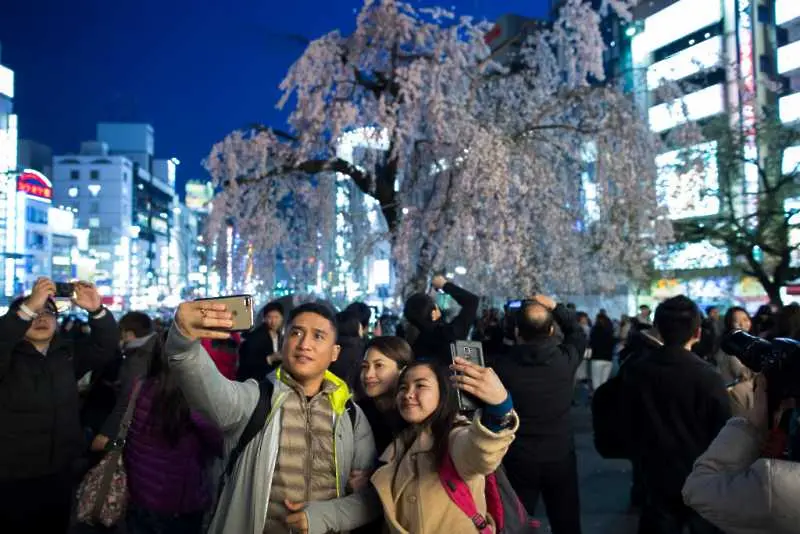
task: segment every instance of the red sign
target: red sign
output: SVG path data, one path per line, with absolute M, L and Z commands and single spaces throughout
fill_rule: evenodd
M 31 169 L 26 169 L 18 176 L 17 185 L 17 190 L 25 193 L 30 198 L 51 203 L 53 191 L 52 185 L 48 178 L 41 173 Z

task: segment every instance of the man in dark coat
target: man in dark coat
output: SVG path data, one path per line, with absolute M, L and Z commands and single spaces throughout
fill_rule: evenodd
M 677 296 L 662 302 L 656 310 L 654 323 L 664 345 L 625 366 L 625 395 L 630 411 L 629 417 L 634 427 L 634 460 L 639 464 L 645 495 L 645 501 L 639 528 L 640 534 L 679 534 L 686 526 L 692 534 L 719 533 L 717 529 L 683 504 L 681 490 L 696 460 L 707 448 L 731 416 L 730 403 L 722 378 L 712 367 L 689 350 L 701 337 L 701 314 L 695 303 L 685 296 Z
M 236 377 L 238 381 L 244 381 L 251 378 L 261 381 L 280 364 L 280 352 L 283 336 L 284 308 L 277 300 L 266 305 L 263 311 L 263 323 L 247 335 L 239 350 L 239 365 Z
M 553 534 L 579 534 L 581 530 L 578 479 L 573 433 L 570 416 L 576 370 L 582 360 L 587 344 L 586 336 L 573 311 L 546 296 L 536 296 L 524 302 L 517 316 L 517 344 L 505 357 L 498 359 L 495 370 L 514 400 L 514 405 L 520 419 L 520 425 L 516 437 L 503 461 L 509 479 L 529 513 L 534 515 L 540 494 L 544 501 Z M 560 329 L 564 339 L 556 335 L 556 326 Z
M 14 301 L 7 314 L 0 318 L 0 530 L 6 534 L 43 533 L 62 534 L 68 527 L 71 502 L 74 490 L 72 470 L 76 461 L 87 445 L 80 427 L 77 379 L 90 370 L 97 370 L 114 358 L 119 335 L 115 319 L 102 305 L 102 299 L 93 285 L 83 282 L 76 283 L 73 302 L 88 312 L 91 328 L 90 336 L 81 341 L 67 341 L 56 336 L 57 312 L 54 300 L 55 285 L 50 279 L 40 278 L 27 298 Z
M 435 289 L 440 290 L 449 295 L 458 303 L 461 309 L 458 315 L 449 323 L 443 320 L 441 311 L 430 296 L 424 293 L 418 293 L 411 296 L 405 303 L 404 314 L 407 320 L 420 332 L 412 344 L 415 359 L 422 360 L 434 360 L 444 365 L 451 365 L 450 344 L 458 340 L 467 340 L 469 332 L 477 316 L 478 307 L 480 302 L 478 297 L 448 281 L 444 276 L 438 275 L 433 278 L 431 285 Z

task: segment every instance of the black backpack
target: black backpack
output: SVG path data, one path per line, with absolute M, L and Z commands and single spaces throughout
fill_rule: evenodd
M 247 423 L 235 447 L 232 449 L 227 461 L 225 470 L 222 475 L 219 486 L 219 494 L 221 494 L 224 482 L 231 474 L 239 458 L 246 447 L 260 431 L 264 428 L 271 409 L 271 401 L 274 388 L 274 384 L 268 379 L 264 379 L 259 384 L 259 397 L 256 406 Z M 346 403 L 345 409 L 353 429 L 355 425 L 355 405 L 350 398 Z
M 627 408 L 624 386 L 624 375 L 620 372 L 596 389 L 593 396 L 591 408 L 595 450 L 603 457 L 607 459 L 627 459 L 632 457 L 632 443 L 631 426 Z
M 631 364 L 645 357 L 658 346 L 658 341 L 648 335 L 640 333 L 634 341 L 629 344 L 631 348 L 625 361 L 621 364 L 617 375 L 611 378 L 595 390 L 591 407 L 595 449 L 603 457 L 607 459 L 631 459 L 633 455 L 633 443 L 634 439 L 633 428 L 630 411 L 630 400 L 626 395 L 626 383 L 629 379 Z

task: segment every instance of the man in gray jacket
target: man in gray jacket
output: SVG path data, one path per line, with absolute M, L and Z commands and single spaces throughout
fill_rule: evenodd
M 264 427 L 243 450 L 222 490 L 209 532 L 218 534 L 233 533 L 260 534 L 264 532 L 315 534 L 350 531 L 379 517 L 382 508 L 370 487 L 347 495 L 347 483 L 351 473 L 374 469 L 376 454 L 371 428 L 361 410 L 355 405 L 352 420 L 346 412 L 350 392 L 345 383 L 326 369 L 339 355 L 335 317 L 331 310 L 320 304 L 307 304 L 294 309 L 288 318 L 281 367 L 268 378 L 273 381 L 271 405 Z M 232 326 L 232 317 L 223 304 L 201 301 L 182 303 L 178 310 L 165 347 L 171 366 L 191 407 L 202 412 L 225 432 L 225 447 L 227 455 L 235 447 L 258 402 L 259 386 L 254 379 L 241 383 L 223 378 L 199 342 L 201 338 L 223 339 L 230 335 L 223 330 Z

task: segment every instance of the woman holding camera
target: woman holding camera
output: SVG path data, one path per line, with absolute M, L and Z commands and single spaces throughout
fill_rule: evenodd
M 759 457 L 768 432 L 767 381 L 764 376 L 758 376 L 755 381 L 739 384 L 737 388 L 753 388 L 752 397 L 731 392 L 738 398 L 743 398 L 747 401 L 739 406 L 739 417 L 731 418 L 707 450 L 697 461 L 683 488 L 684 502 L 702 516 L 728 534 L 795 534 L 800 528 L 800 464 L 786 460 Z
M 389 531 L 394 534 L 428 534 L 446 532 L 475 532 L 475 523 L 452 500 L 444 488 L 438 472 L 446 465 L 452 465 L 469 488 L 479 514 L 493 530 L 493 519 L 487 516 L 484 478 L 498 468 L 519 425 L 509 394 L 493 370 L 477 366 L 457 357 L 452 368 L 457 374 L 453 376 L 432 362 L 413 362 L 404 369 L 400 376 L 396 400 L 400 415 L 407 426 L 382 455 L 381 461 L 384 465 L 376 471 L 371 480 L 381 499 Z M 477 398 L 485 406 L 470 424 L 465 418 L 458 418 L 458 408 L 455 400 L 454 387 Z

